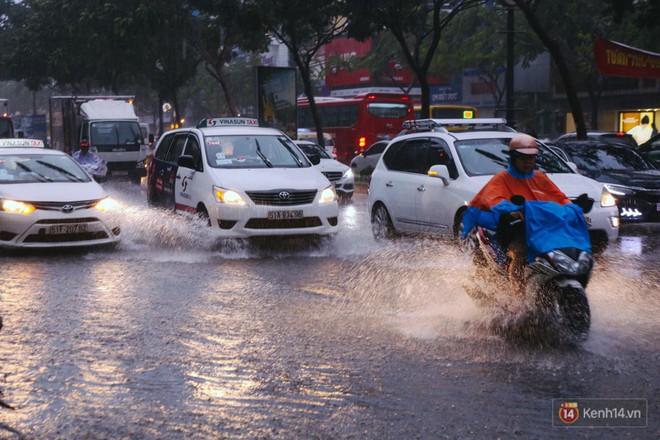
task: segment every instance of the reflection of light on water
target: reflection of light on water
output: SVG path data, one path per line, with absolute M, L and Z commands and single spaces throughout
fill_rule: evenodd
M 643 238 L 639 236 L 619 236 L 620 248 L 621 252 L 627 254 L 638 255 L 642 255 L 643 251 Z

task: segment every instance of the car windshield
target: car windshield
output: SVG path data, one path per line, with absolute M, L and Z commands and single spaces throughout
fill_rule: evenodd
M 142 136 L 139 123 L 130 121 L 114 121 L 110 122 L 96 122 L 91 124 L 91 140 L 94 146 L 122 145 L 142 142 Z
M 307 167 L 312 166 L 304 155 L 287 136 L 269 135 L 228 135 L 222 136 L 214 135 L 205 137 L 205 147 L 209 165 L 215 168 L 273 168 Z
M 581 169 L 592 171 L 613 170 L 645 170 L 652 169 L 652 166 L 648 163 L 634 151 L 629 149 L 609 146 L 603 146 L 595 148 L 584 146 L 578 146 L 568 150 L 567 153 L 575 164 Z
M 19 183 L 52 182 L 89 182 L 90 178 L 82 169 L 71 157 L 64 155 L 36 154 L 2 154 L 0 157 L 0 183 L 5 184 Z
M 509 154 L 508 153 L 508 138 L 500 139 L 475 139 L 459 141 L 455 141 L 455 148 L 465 171 L 470 176 L 489 175 L 493 175 L 508 167 Z M 546 173 L 571 173 L 573 172 L 564 161 L 544 145 L 539 144 L 540 153 L 537 158 L 536 165 L 537 169 Z
M 308 156 L 312 155 L 317 154 L 323 159 L 332 159 L 326 152 L 326 151 L 316 144 L 297 144 L 300 149 Z

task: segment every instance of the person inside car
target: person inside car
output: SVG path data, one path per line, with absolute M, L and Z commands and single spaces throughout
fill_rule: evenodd
M 571 200 L 555 185 L 545 173 L 535 170 L 536 160 L 539 150 L 536 139 L 528 135 L 520 133 L 511 139 L 508 146 L 510 157 L 508 168 L 496 174 L 473 198 L 463 219 L 463 238 L 467 235 L 474 226 L 480 226 L 497 231 L 497 241 L 499 246 L 509 259 L 509 277 L 514 291 L 520 293 L 522 289 L 523 269 L 526 262 L 526 236 L 523 210 L 521 205 L 526 201 L 554 202 L 560 205 L 570 204 Z

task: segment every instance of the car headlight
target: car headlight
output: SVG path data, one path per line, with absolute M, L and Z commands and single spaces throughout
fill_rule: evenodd
M 95 208 L 101 211 L 105 212 L 115 210 L 119 205 L 119 203 L 115 200 L 109 197 L 106 197 L 98 202 L 97 204 L 96 202 Z
M 607 187 L 607 185 L 606 184 L 603 188 L 601 195 L 601 199 L 600 203 L 602 207 L 611 207 L 616 205 L 616 201 L 615 199 L 610 192 Z
M 215 186 L 213 186 L 213 193 L 215 198 L 217 202 L 226 204 L 231 205 L 242 206 L 246 206 L 247 202 L 241 197 L 241 195 L 234 191 Z
M 6 199 L 1 202 L 2 210 L 10 213 L 27 215 L 34 211 L 37 208 L 27 203 Z
M 352 179 L 354 176 L 353 172 L 349 167 L 343 174 L 342 178 L 348 179 Z
M 336 200 L 336 194 L 333 187 L 331 186 L 326 188 L 322 191 L 319 202 L 319 204 L 322 204 L 331 202 Z
M 613 195 L 623 196 L 626 195 L 633 195 L 636 191 L 632 188 L 620 185 L 606 184 L 605 183 L 605 188 Z

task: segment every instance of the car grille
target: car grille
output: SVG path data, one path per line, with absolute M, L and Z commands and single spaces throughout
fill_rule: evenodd
M 343 173 L 341 172 L 323 172 L 323 173 L 329 181 L 334 182 L 340 179 L 343 175 Z
M 284 219 L 272 220 L 261 218 L 253 218 L 248 221 L 245 226 L 246 229 L 285 229 L 308 228 L 323 226 L 320 217 L 305 217 L 300 219 Z
M 37 209 L 49 211 L 61 211 L 62 207 L 66 205 L 72 205 L 74 211 L 82 209 L 87 209 L 93 207 L 100 200 L 88 200 L 86 201 L 62 202 L 28 202 L 32 205 Z
M 45 219 L 37 221 L 36 224 L 64 224 L 87 223 L 91 223 L 101 221 L 97 218 L 93 217 L 88 217 L 84 218 L 80 218 L 60 219 Z
M 281 206 L 289 206 L 311 204 L 314 200 L 317 193 L 317 190 L 305 191 L 283 190 L 277 190 L 273 191 L 251 191 L 246 193 L 256 205 Z M 290 194 L 288 198 L 283 198 L 284 193 Z

